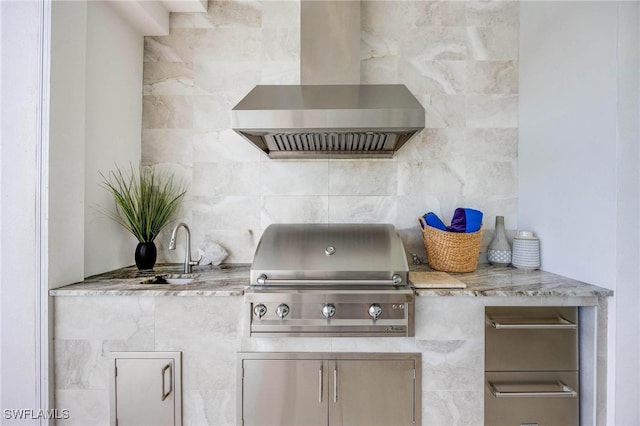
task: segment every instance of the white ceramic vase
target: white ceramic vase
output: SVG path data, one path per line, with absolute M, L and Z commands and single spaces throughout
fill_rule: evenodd
M 513 266 L 519 269 L 530 270 L 540 269 L 540 243 L 538 238 L 530 231 L 518 231 L 517 235 L 514 237 L 512 262 Z
M 504 224 L 504 216 L 496 216 L 494 236 L 488 247 L 487 256 L 488 260 L 492 265 L 501 266 L 508 266 L 512 260 L 512 250 L 506 235 Z

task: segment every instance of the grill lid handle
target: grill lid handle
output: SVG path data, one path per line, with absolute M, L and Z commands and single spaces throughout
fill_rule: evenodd
M 403 278 L 398 274 L 394 274 L 390 280 L 350 279 L 269 279 L 265 274 L 261 274 L 256 281 L 258 285 L 264 285 L 268 284 L 277 285 L 288 285 L 292 284 L 307 285 L 323 285 L 342 284 L 365 285 L 373 284 L 378 285 L 399 285 L 403 282 Z

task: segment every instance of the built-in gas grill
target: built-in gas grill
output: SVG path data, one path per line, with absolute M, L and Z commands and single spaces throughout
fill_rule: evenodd
M 256 250 L 250 274 L 251 286 L 245 293 L 245 303 L 249 311 L 248 334 L 255 336 L 414 336 L 414 291 L 408 284 L 408 267 L 404 248 L 396 229 L 390 224 L 273 224 L 266 229 Z

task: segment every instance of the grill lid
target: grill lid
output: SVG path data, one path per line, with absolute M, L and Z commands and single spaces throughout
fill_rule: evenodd
M 250 275 L 251 285 L 352 285 L 356 284 L 371 285 L 407 285 L 408 266 L 404 246 L 394 226 L 387 224 L 273 224 L 266 229 L 256 249 Z

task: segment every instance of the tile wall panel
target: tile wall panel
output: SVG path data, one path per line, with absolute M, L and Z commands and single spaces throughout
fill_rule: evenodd
M 485 212 L 485 246 L 490 240 L 496 214 L 505 216 L 507 228 L 517 227 L 518 57 L 519 5 L 513 1 L 361 1 L 361 82 L 365 84 L 384 83 L 404 83 L 425 107 L 426 128 L 390 160 L 375 161 L 321 160 L 270 160 L 230 129 L 229 111 L 255 84 L 298 84 L 300 63 L 300 0 L 266 1 L 210 0 L 208 13 L 172 13 L 170 35 L 145 38 L 143 124 L 143 162 L 179 169 L 189 180 L 191 189 L 180 217 L 190 224 L 194 246 L 214 240 L 228 249 L 230 262 L 250 262 L 258 237 L 269 224 L 277 222 L 391 222 L 398 228 L 409 251 L 424 251 L 415 218 L 432 210 L 448 221 L 457 206 L 477 207 Z M 159 261 L 181 261 L 181 251 L 170 252 L 160 243 Z

